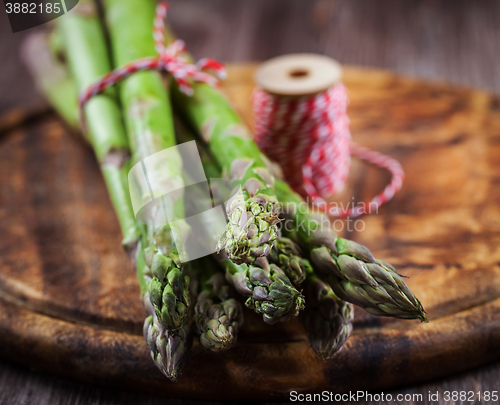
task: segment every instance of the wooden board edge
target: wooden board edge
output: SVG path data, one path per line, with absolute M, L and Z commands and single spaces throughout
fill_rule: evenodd
M 335 393 L 353 390 L 389 389 L 398 386 L 422 382 L 469 369 L 500 358 L 500 299 L 413 329 L 385 331 L 368 335 L 355 335 L 347 342 L 346 347 L 333 362 L 319 362 L 306 340 L 287 343 L 243 344 L 223 354 L 208 352 L 195 345 L 193 349 L 194 355 L 177 383 L 171 383 L 157 370 L 149 356 L 148 349 L 142 337 L 59 320 L 24 309 L 0 299 L 0 356 L 39 370 L 82 381 L 113 387 L 127 387 L 134 390 L 167 396 L 212 399 L 288 399 L 291 388 L 300 392 L 319 392 L 324 389 Z

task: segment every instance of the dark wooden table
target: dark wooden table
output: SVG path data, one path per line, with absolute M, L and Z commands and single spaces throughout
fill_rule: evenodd
M 356 0 L 170 0 L 171 8 L 169 19 L 176 33 L 187 42 L 192 52 L 198 57 L 209 56 L 225 61 L 243 61 L 264 60 L 280 54 L 296 52 L 312 52 L 328 54 L 343 63 L 385 68 L 404 74 L 432 80 L 448 81 L 458 85 L 479 87 L 498 93 L 500 89 L 500 73 L 497 65 L 500 61 L 500 2 L 493 0 L 474 2 L 463 0 L 446 1 Z M 165 403 L 166 399 L 72 382 L 19 367 L 0 360 L 0 404 L 110 404 Z M 28 74 L 19 61 L 18 48 L 26 32 L 11 34 L 3 10 L 0 19 L 0 114 L 16 106 L 38 105 L 42 100 L 36 93 Z M 404 399 L 398 403 L 428 404 L 428 392 L 435 393 L 439 390 L 442 404 L 444 391 L 489 391 L 500 390 L 500 363 L 494 363 L 472 371 L 413 387 L 405 387 L 391 392 L 395 400 L 398 394 L 408 395 L 423 394 L 422 402 L 418 397 Z M 179 404 L 198 403 L 184 400 L 169 400 Z M 493 403 L 484 401 L 475 403 Z

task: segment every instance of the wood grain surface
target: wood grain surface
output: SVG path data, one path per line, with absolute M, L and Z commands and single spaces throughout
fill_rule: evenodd
M 352 68 L 345 69 L 344 81 L 350 91 L 351 129 L 357 142 L 398 158 L 407 172 L 405 187 L 390 205 L 364 220 L 365 231 L 343 233 L 370 247 L 375 256 L 389 261 L 410 278 L 408 284 L 425 305 L 431 323 L 425 324 L 371 316 L 358 308 L 356 313 L 354 334 L 335 361 L 322 362 L 311 349 L 298 320 L 270 327 L 249 311 L 237 348 L 221 354 L 207 352 L 195 345 L 191 360 L 177 384 L 169 383 L 152 365 L 141 331 L 144 314 L 133 269 L 120 246 L 120 231 L 92 153 L 51 114 L 27 124 L 10 128 L 1 140 L 0 159 L 5 165 L 0 173 L 2 238 L 0 246 L 0 353 L 3 357 L 55 373 L 87 381 L 134 388 L 166 395 L 210 399 L 287 399 L 291 388 L 304 392 L 385 389 L 403 384 L 420 382 L 476 366 L 500 357 L 500 252 L 496 248 L 500 241 L 500 209 L 498 205 L 500 172 L 500 100 L 482 92 L 400 78 L 385 72 Z M 225 89 L 246 120 L 252 120 L 248 100 L 252 90 L 254 65 L 231 66 Z M 347 193 L 364 200 L 383 187 L 386 176 L 360 163 L 353 165 Z
M 191 51 L 198 57 L 213 56 L 225 61 L 264 60 L 281 54 L 293 52 L 317 52 L 331 56 L 344 63 L 379 67 L 423 78 L 444 80 L 500 92 L 500 76 L 497 69 L 500 52 L 500 3 L 495 0 L 484 0 L 480 2 L 436 0 L 307 0 L 169 0 L 172 6 L 169 19 L 178 35 L 186 40 Z M 0 404 L 135 404 L 139 403 L 158 404 L 166 402 L 162 398 L 103 388 L 95 385 L 76 383 L 24 368 L 0 358 Z M 20 44 L 24 35 L 31 31 L 10 34 L 6 14 L 0 13 L 0 115 L 13 108 L 39 104 L 41 100 L 18 56 Z M 499 388 L 500 361 L 491 365 L 430 382 L 392 390 L 392 394 L 423 394 L 423 400 L 412 403 L 431 404 L 426 396 L 428 392 L 495 390 Z M 169 403 L 190 404 L 197 401 L 168 399 Z M 388 404 L 393 402 L 366 401 L 370 404 Z M 442 394 L 438 403 L 445 404 Z M 475 399 L 477 403 L 492 403 Z

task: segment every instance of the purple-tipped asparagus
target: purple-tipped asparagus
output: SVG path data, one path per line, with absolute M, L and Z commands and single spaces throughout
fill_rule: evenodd
M 308 302 L 308 306 L 304 312 L 303 322 L 306 330 L 309 341 L 312 347 L 321 359 L 326 360 L 333 358 L 342 348 L 352 332 L 353 305 L 337 297 L 331 288 L 318 277 L 312 271 L 308 271 L 304 293 Z
M 221 351 L 229 349 L 235 345 L 237 340 L 238 332 L 243 323 L 243 311 L 240 303 L 233 298 L 231 288 L 228 284 L 222 272 L 213 260 L 207 258 L 197 262 L 194 270 L 199 281 L 200 279 L 200 292 L 197 297 L 196 303 L 194 309 L 193 326 L 195 331 L 200 337 L 200 341 L 201 345 L 213 351 Z
M 247 298 L 245 305 L 250 308 L 263 315 L 264 322 L 271 324 L 288 321 L 289 319 L 298 315 L 299 311 L 303 309 L 305 305 L 305 301 L 302 295 L 292 284 L 289 279 L 281 269 L 274 264 L 269 264 L 266 258 L 261 258 L 253 265 L 238 265 L 227 259 L 221 262 L 226 271 L 226 277 L 231 284 L 235 287 L 237 291 Z

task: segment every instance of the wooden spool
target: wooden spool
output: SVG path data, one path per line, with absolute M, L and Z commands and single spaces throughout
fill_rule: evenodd
M 302 53 L 280 56 L 269 60 L 260 65 L 255 74 L 255 80 L 258 86 L 267 92 L 276 96 L 299 97 L 316 94 L 326 90 L 341 80 L 342 76 L 342 69 L 340 64 L 333 59 L 322 55 Z

